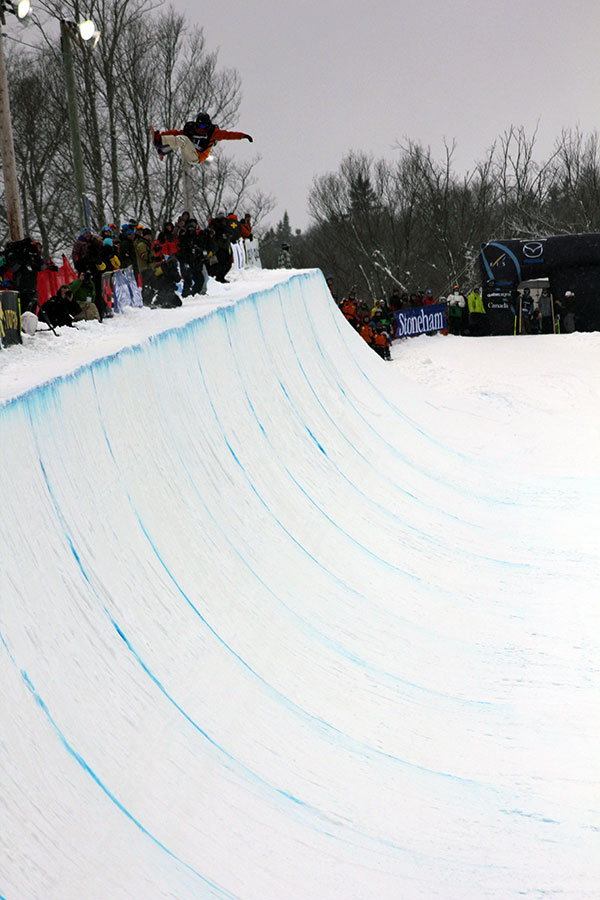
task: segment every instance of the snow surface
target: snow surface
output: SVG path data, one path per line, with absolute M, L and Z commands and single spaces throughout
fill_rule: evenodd
M 0 899 L 7 900 L 242 898 L 246 900 L 564 898 L 597 898 L 600 881 L 600 697 L 599 510 L 600 334 L 476 339 L 435 336 L 396 342 L 392 364 L 378 359 L 336 311 L 320 272 L 248 272 L 175 310 L 133 310 L 107 321 L 24 338 L 24 346 L 0 352 L 0 685 Z

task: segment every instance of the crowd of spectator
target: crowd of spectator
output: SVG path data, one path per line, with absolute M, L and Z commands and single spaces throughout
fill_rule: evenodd
M 479 286 L 475 286 L 464 292 L 455 284 L 448 296 L 435 296 L 432 290 L 420 290 L 410 293 L 395 288 L 387 299 L 373 303 L 358 299 L 354 288 L 343 298 L 336 296 L 332 279 L 328 277 L 327 282 L 336 302 L 346 319 L 361 335 L 373 349 L 385 358 L 389 358 L 389 345 L 394 338 L 398 337 L 396 313 L 440 304 L 445 306 L 447 326 L 445 333 L 464 336 L 482 336 L 489 333 L 486 309 Z M 553 299 L 548 287 L 542 287 L 536 299 L 528 286 L 520 290 L 513 290 L 506 310 L 513 334 L 546 334 L 561 331 L 567 333 L 574 330 L 574 294 L 568 290 L 562 300 Z
M 38 275 L 46 269 L 60 271 L 51 259 L 43 259 L 41 244 L 28 238 L 7 244 L 0 258 L 0 288 L 19 292 L 22 313 L 33 314 L 53 328 L 87 319 L 95 319 L 101 322 L 112 315 L 110 304 L 102 289 L 102 275 L 130 267 L 141 289 L 143 305 L 155 307 L 176 307 L 181 305 L 181 297 L 205 293 L 208 275 L 223 283 L 232 265 L 232 244 L 242 239 L 252 240 L 252 220 L 248 213 L 240 221 L 235 213 L 218 214 L 203 228 L 194 217 L 184 211 L 176 222 L 165 222 L 158 234 L 132 219 L 118 227 L 108 223 L 96 234 L 84 227 L 74 243 L 71 255 L 73 268 L 69 268 L 72 277 L 59 286 L 55 294 L 42 300 L 38 295 Z M 182 283 L 181 296 L 176 287 Z
M 18 291 L 22 313 L 32 314 L 52 328 L 90 319 L 101 321 L 112 315 L 111 304 L 102 289 L 102 275 L 130 267 L 141 290 L 143 304 L 147 306 L 180 307 L 182 297 L 206 293 L 208 275 L 223 283 L 232 265 L 232 243 L 253 238 L 251 216 L 247 213 L 240 221 L 235 213 L 216 215 L 203 227 L 185 210 L 176 222 L 166 221 L 158 234 L 132 219 L 118 227 L 108 223 L 96 235 L 85 227 L 74 242 L 68 276 L 51 297 L 38 298 L 38 275 L 46 269 L 61 272 L 51 259 L 43 259 L 41 244 L 28 238 L 7 244 L 0 261 L 0 288 Z M 486 309 L 479 288 L 475 286 L 465 294 L 456 283 L 449 295 L 436 297 L 430 289 L 407 293 L 395 288 L 387 299 L 371 302 L 359 299 L 354 288 L 343 298 L 336 297 L 331 277 L 328 286 L 343 315 L 375 352 L 389 360 L 391 343 L 397 335 L 396 312 L 441 304 L 445 305 L 448 332 L 455 335 L 478 336 L 488 333 Z M 547 287 L 535 300 L 527 286 L 520 292 L 516 290 L 511 295 L 509 313 L 514 316 L 514 334 L 551 333 L 561 329 L 567 332 L 574 330 L 574 295 L 568 291 L 562 301 L 553 300 Z M 277 263 L 279 268 L 291 268 L 290 244 L 282 243 Z
M 333 292 L 331 279 L 327 279 L 332 294 L 343 315 L 372 349 L 385 360 L 391 359 L 391 344 L 395 331 L 395 318 L 391 306 L 383 300 L 378 300 L 373 304 L 357 298 L 356 292 L 353 288 L 345 298 L 337 298 Z

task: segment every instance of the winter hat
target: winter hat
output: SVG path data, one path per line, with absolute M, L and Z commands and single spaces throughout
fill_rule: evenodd
M 103 244 L 109 246 L 113 247 L 113 242 L 111 238 L 107 237 L 103 239 Z

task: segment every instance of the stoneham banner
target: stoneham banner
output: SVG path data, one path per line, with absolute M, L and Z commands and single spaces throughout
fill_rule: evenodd
M 436 304 L 430 306 L 407 309 L 395 312 L 397 324 L 397 332 L 396 337 L 400 338 L 445 330 L 447 326 L 446 308 L 445 304 Z

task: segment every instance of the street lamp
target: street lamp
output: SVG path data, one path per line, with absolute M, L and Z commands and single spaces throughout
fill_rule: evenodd
M 61 47 L 66 88 L 73 160 L 74 176 L 80 222 L 81 226 L 90 227 L 89 217 L 84 199 L 85 193 L 83 162 L 76 89 L 71 40 L 80 46 L 80 39 L 86 41 L 94 39 L 94 47 L 100 36 L 92 20 L 86 20 L 77 25 L 73 22 L 61 20 Z
M 24 234 L 13 138 L 8 85 L 5 64 L 2 32 L 0 27 L 0 154 L 2 162 L 9 236 L 11 241 L 18 241 L 23 239 Z M 30 10 L 30 0 L 22 0 L 17 4 L 4 0 L 0 0 L 0 24 L 6 25 L 5 16 L 8 12 L 23 20 Z
M 93 40 L 93 46 L 97 45 L 100 35 L 92 20 L 88 19 L 77 24 L 61 20 L 61 46 L 66 86 L 74 168 L 74 178 L 81 225 L 91 225 L 84 201 L 85 190 L 81 141 L 71 43 L 72 39 L 80 45 L 80 38 L 86 41 Z M 0 28 L 0 152 L 2 163 L 9 234 L 11 241 L 21 240 L 23 236 L 23 226 L 14 148 L 8 87 L 5 65 L 2 32 Z M 5 25 L 5 15 L 9 13 L 22 20 L 29 14 L 31 5 L 30 0 L 21 0 L 17 3 L 6 0 L 0 0 L 0 24 Z
M 17 3 L 11 2 L 11 0 L 0 0 L 0 22 L 5 25 L 5 14 L 9 13 L 14 15 L 21 19 L 25 18 L 30 11 L 30 0 L 21 0 Z

